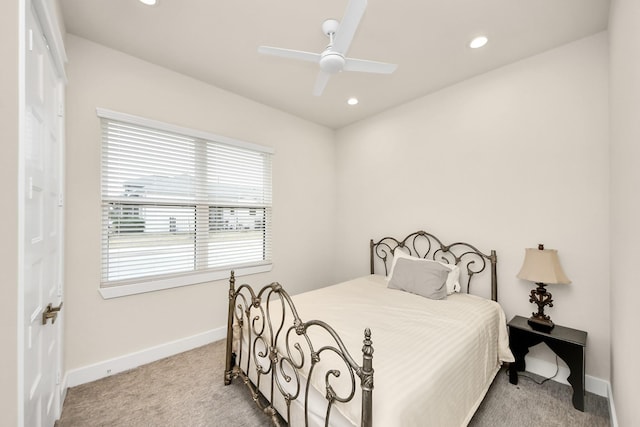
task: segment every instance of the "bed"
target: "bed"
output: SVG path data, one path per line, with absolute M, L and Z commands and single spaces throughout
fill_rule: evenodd
M 292 296 L 278 283 L 272 283 L 257 290 L 246 284 L 236 287 L 233 271 L 230 279 L 226 360 L 224 377 L 225 385 L 238 378 L 246 385 L 253 400 L 276 425 L 305 426 L 464 426 L 468 424 L 491 384 L 502 363 L 514 361 L 508 346 L 505 314 L 497 302 L 497 254 L 492 250 L 487 255 L 466 242 L 446 244 L 430 233 L 418 230 L 402 239 L 387 237 L 370 242 L 370 274 L 332 286 Z M 472 294 L 482 277 L 489 285 L 490 299 Z

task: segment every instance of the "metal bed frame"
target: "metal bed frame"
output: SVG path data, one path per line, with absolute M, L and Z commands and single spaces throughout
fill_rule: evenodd
M 249 285 L 243 284 L 236 289 L 234 272 L 232 270 L 230 280 L 224 383 L 228 385 L 238 377 L 248 388 L 255 403 L 271 420 L 275 426 L 288 425 L 291 418 L 291 404 L 295 401 L 300 402 L 304 409 L 305 426 L 309 425 L 308 397 L 310 390 L 310 379 L 302 391 L 302 370 L 306 371 L 306 376 L 309 380 L 325 354 L 329 353 L 337 356 L 345 366 L 330 369 L 320 368 L 324 379 L 326 405 L 325 426 L 329 426 L 332 408 L 336 402 L 348 402 L 353 399 L 356 389 L 356 375 L 359 379 L 362 392 L 361 413 L 361 427 L 372 427 L 373 380 L 374 372 L 372 365 L 373 349 L 370 329 L 365 329 L 362 351 L 362 365 L 358 364 L 346 348 L 338 333 L 329 325 L 320 320 L 302 321 L 291 298 L 278 282 L 265 286 L 257 292 Z M 385 275 L 389 273 L 390 263 L 396 250 L 402 250 L 413 256 L 458 265 L 466 275 L 466 293 L 470 292 L 472 277 L 484 271 L 489 263 L 491 274 L 491 299 L 497 302 L 497 256 L 493 249 L 488 256 L 468 243 L 458 242 L 446 245 L 433 235 L 424 231 L 417 231 L 400 240 L 390 237 L 385 237 L 376 242 L 370 240 L 370 270 L 372 275 L 377 264 L 383 263 Z M 316 349 L 307 332 L 316 328 L 325 331 L 332 340 L 333 345 L 325 345 Z M 350 384 L 350 390 L 345 394 L 337 394 L 332 384 L 335 379 L 345 375 Z M 286 414 L 279 414 L 273 405 L 277 392 L 286 405 Z M 267 396 L 259 390 L 263 379 L 267 382 Z M 248 347 L 243 354 L 242 347 L 246 343 Z M 285 326 L 285 319 L 294 319 Z

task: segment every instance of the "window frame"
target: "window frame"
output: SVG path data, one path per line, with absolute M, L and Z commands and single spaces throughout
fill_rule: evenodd
M 230 270 L 234 270 L 236 276 L 241 276 L 271 271 L 273 262 L 270 256 L 262 262 L 249 265 L 233 265 L 205 270 L 196 270 L 191 272 L 161 275 L 156 277 L 135 279 L 122 284 L 104 285 L 102 277 L 105 245 L 104 240 L 105 236 L 104 223 L 101 219 L 101 276 L 99 288 L 99 292 L 103 298 L 107 299 L 203 283 L 228 278 Z M 273 155 L 276 152 L 272 148 L 202 131 L 191 129 L 133 115 L 97 107 L 96 111 L 101 124 L 103 120 L 112 120 L 165 132 L 169 132 L 192 138 Z M 219 207 L 215 204 L 195 203 L 195 209 L 207 209 L 209 219 L 212 211 Z M 101 212 L 109 198 L 104 196 L 101 191 Z M 272 203 L 265 208 L 264 215 L 270 226 L 271 221 L 266 216 L 267 209 L 271 213 Z M 104 177 L 102 169 L 100 175 L 101 188 L 103 184 Z M 250 210 L 256 208 L 249 206 L 241 206 Z M 101 138 L 105 135 L 101 129 Z M 101 159 L 101 168 L 104 163 Z M 200 262 L 196 257 L 196 263 Z

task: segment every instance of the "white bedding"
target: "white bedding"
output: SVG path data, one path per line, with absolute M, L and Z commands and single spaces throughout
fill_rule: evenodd
M 372 330 L 374 379 L 373 402 L 373 424 L 380 427 L 407 426 L 466 426 L 483 398 L 502 362 L 514 360 L 509 348 L 504 311 L 497 303 L 477 296 L 456 293 L 443 300 L 432 300 L 397 290 L 388 289 L 383 276 L 371 275 L 292 297 L 302 321 L 318 319 L 330 324 L 338 333 L 356 362 L 362 364 L 361 352 L 364 328 Z M 331 417 L 332 425 L 341 419 L 357 426 L 360 422 L 361 403 L 359 379 L 356 376 L 356 396 L 347 404 L 336 403 L 339 414 L 334 410 Z M 324 395 L 325 386 L 324 375 L 314 375 L 310 383 Z M 317 349 L 325 338 L 310 328 L 308 332 Z M 339 379 L 333 379 L 332 384 L 340 391 Z M 343 379 L 347 373 L 343 365 L 337 365 L 343 372 Z

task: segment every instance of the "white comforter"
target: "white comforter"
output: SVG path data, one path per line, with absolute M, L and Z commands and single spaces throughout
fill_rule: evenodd
M 302 321 L 317 319 L 325 321 L 337 331 L 356 362 L 362 364 L 361 350 L 364 328 L 372 330 L 374 379 L 373 402 L 373 424 L 380 427 L 407 426 L 463 426 L 468 423 L 482 400 L 502 362 L 514 361 L 509 349 L 504 311 L 497 303 L 477 296 L 456 293 L 443 300 L 432 300 L 397 290 L 388 289 L 383 276 L 371 275 L 292 297 Z M 335 406 L 341 412 L 331 416 L 341 415 L 353 425 L 360 425 L 360 383 L 356 376 L 356 395 L 351 402 Z M 324 376 L 315 374 L 310 383 L 324 394 L 325 386 Z M 318 349 L 314 332 L 311 328 L 308 332 Z

